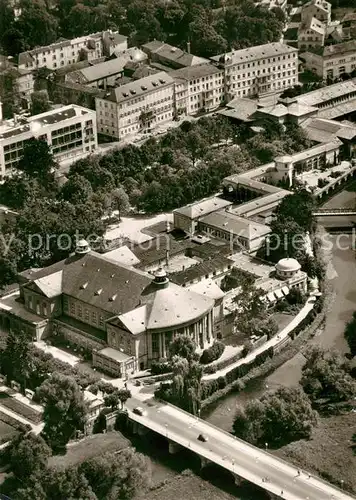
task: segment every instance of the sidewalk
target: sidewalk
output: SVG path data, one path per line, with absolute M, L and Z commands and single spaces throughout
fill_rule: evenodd
M 213 374 L 204 375 L 202 379 L 205 380 L 210 380 L 215 379 L 219 377 L 224 377 L 228 372 L 237 367 L 250 362 L 254 360 L 257 355 L 265 351 L 271 347 L 275 347 L 276 346 L 288 337 L 289 333 L 303 320 L 314 307 L 315 302 L 310 297 L 304 306 L 294 319 L 279 333 L 272 338 L 264 344 L 249 354 L 245 357 L 223 369 L 219 370 Z

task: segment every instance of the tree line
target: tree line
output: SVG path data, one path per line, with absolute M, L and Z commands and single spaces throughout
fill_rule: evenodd
M 105 453 L 83 461 L 82 463 L 63 468 L 48 465 L 52 451 L 44 439 L 39 435 L 28 433 L 14 438 L 8 447 L 2 451 L 1 460 L 9 464 L 11 473 L 2 485 L 2 493 L 8 495 L 14 500 L 26 500 L 30 498 L 38 500 L 72 500 L 76 499 L 95 500 L 113 500 L 117 499 L 130 500 L 137 494 L 148 489 L 151 481 L 151 471 L 148 459 L 131 448 L 122 449 L 119 453 Z
M 212 56 L 234 48 L 242 48 L 280 40 L 285 18 L 283 11 L 279 7 L 269 10 L 265 7 L 257 6 L 251 1 L 232 0 L 226 3 L 221 0 L 175 0 L 168 3 L 157 0 L 56 0 L 50 3 L 43 0 L 18 0 L 15 11 L 11 0 L 2 0 L 0 6 L 0 46 L 7 55 L 16 56 L 20 53 L 38 46 L 44 46 L 54 42 L 60 37 L 72 38 L 108 29 L 117 30 L 129 37 L 130 45 L 140 45 L 155 39 L 166 41 L 187 50 L 187 43 L 191 42 L 191 49 L 194 54 L 206 57 Z

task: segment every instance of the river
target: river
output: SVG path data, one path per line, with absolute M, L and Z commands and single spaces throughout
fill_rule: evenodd
M 345 353 L 347 346 L 343 334 L 345 323 L 350 319 L 355 308 L 356 298 L 356 277 L 355 252 L 352 248 L 353 235 L 332 235 L 329 240 L 333 243 L 330 261 L 326 275 L 333 285 L 335 298 L 331 308 L 327 315 L 325 327 L 321 333 L 313 339 L 313 343 L 318 344 L 326 348 L 335 348 Z M 293 386 L 298 384 L 301 376 L 301 370 L 304 363 L 304 357 L 300 353 L 281 366 L 266 378 L 256 379 L 250 382 L 242 392 L 230 394 L 213 405 L 205 412 L 205 419 L 227 431 L 231 431 L 235 412 L 236 404 L 243 404 L 247 401 L 262 396 L 264 392 L 282 385 L 287 386 Z M 323 208 L 355 208 L 355 192 L 352 187 L 341 192 L 324 204 Z
M 325 327 L 321 334 L 315 337 L 312 342 L 327 348 L 334 347 L 345 352 L 347 348 L 343 335 L 344 325 L 350 319 L 355 308 L 356 296 L 356 280 L 355 253 L 352 249 L 352 236 L 346 235 L 342 237 L 336 235 L 330 236 L 333 246 L 330 256 L 330 262 L 327 272 L 327 277 L 331 280 L 335 294 L 335 299 L 330 310 L 327 315 Z M 235 412 L 236 404 L 244 405 L 248 400 L 259 397 L 266 391 L 282 385 L 287 386 L 297 385 L 301 376 L 301 369 L 304 363 L 304 357 L 299 353 L 268 376 L 252 380 L 247 385 L 244 391 L 237 393 L 233 393 L 220 400 L 204 412 L 204 419 L 225 430 L 231 431 Z M 166 463 L 161 458 L 152 461 L 154 482 L 158 482 L 163 479 L 168 480 L 177 474 L 179 470 L 183 470 L 187 465 L 177 463 L 177 459 L 171 463 Z M 344 190 L 324 204 L 324 208 L 355 208 L 355 191 Z M 253 496 L 247 495 L 236 489 L 233 495 L 237 500 L 264 500 L 265 496 L 259 492 L 254 492 Z M 152 458 L 152 450 L 147 453 Z M 169 457 L 164 459 L 169 462 Z

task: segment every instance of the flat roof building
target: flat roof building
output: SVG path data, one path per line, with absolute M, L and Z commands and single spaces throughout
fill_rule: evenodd
M 24 144 L 32 138 L 44 139 L 48 144 L 55 158 L 59 162 L 88 154 L 97 149 L 96 112 L 76 105 L 70 105 L 29 117 L 15 117 L 14 119 L 0 122 L 0 175 L 2 179 L 11 173 L 18 163 L 22 155 Z

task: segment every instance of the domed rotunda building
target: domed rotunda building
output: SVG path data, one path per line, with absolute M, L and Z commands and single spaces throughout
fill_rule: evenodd
M 140 298 L 140 306 L 124 314 L 119 316 L 108 325 L 108 342 L 110 346 L 116 347 L 121 340 L 126 339 L 126 346 L 132 345 L 124 350 L 130 350 L 134 355 L 137 361 L 137 369 L 143 369 L 149 367 L 152 360 L 157 360 L 161 358 L 166 358 L 169 354 L 168 348 L 171 341 L 179 335 L 189 336 L 199 348 L 203 349 L 211 345 L 214 339 L 214 299 L 200 294 L 170 282 L 164 270 L 160 268 L 156 271 L 154 279 L 143 291 Z
M 55 337 L 83 351 L 92 353 L 93 366 L 116 377 L 125 377 L 137 371 L 149 368 L 152 361 L 168 357 L 168 346 L 177 335 L 187 335 L 194 340 L 198 348 L 203 349 L 212 344 L 219 330 L 223 311 L 223 293 L 216 283 L 208 285 L 201 282 L 197 291 L 170 282 L 164 270 L 159 268 L 154 276 L 135 267 L 112 260 L 109 256 L 92 251 L 86 240 L 79 240 L 77 244 L 75 253 L 61 261 L 42 269 L 29 269 L 18 274 L 18 288 L 0 299 L 0 326 L 4 331 L 19 328 L 27 332 L 35 341 L 50 337 Z
M 305 293 L 307 289 L 307 274 L 301 270 L 301 265 L 296 259 L 292 258 L 284 258 L 279 260 L 275 267 L 276 271 L 276 277 L 284 281 L 288 282 L 288 288 L 298 288 Z

